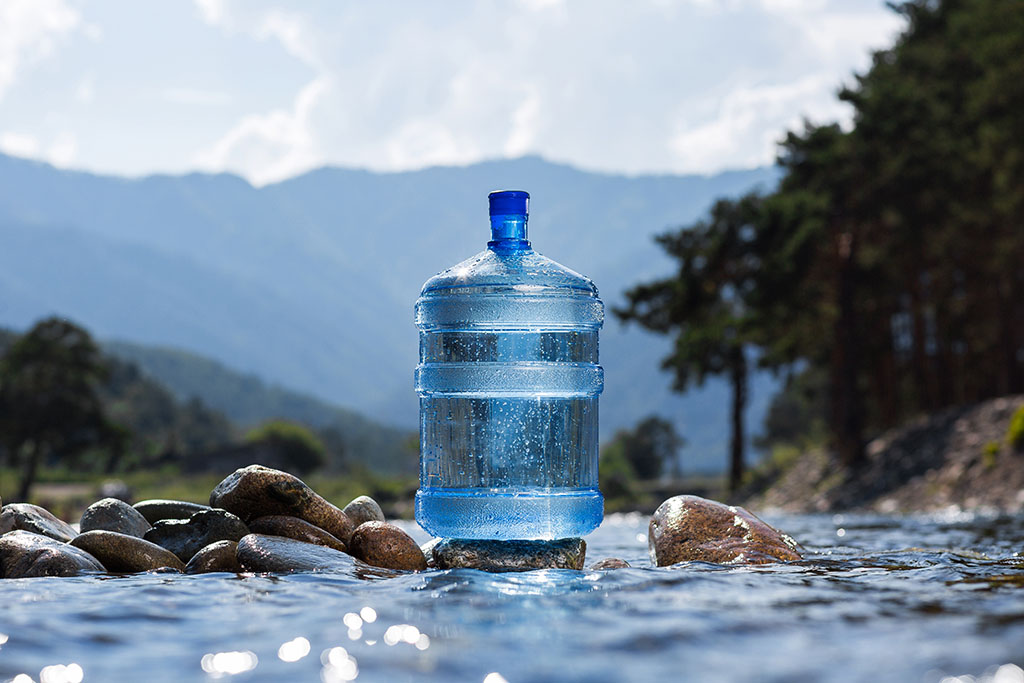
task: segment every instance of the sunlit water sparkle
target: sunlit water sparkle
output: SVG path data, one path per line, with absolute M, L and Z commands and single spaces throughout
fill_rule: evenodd
M 606 681 L 888 681 L 1024 683 L 1024 517 L 987 517 L 953 513 L 931 517 L 829 516 L 781 516 L 768 519 L 800 540 L 809 551 L 804 562 L 752 567 L 725 567 L 700 563 L 660 569 L 648 567 L 645 516 L 613 514 L 588 540 L 588 564 L 611 555 L 628 560 L 635 568 L 602 572 L 553 570 L 498 575 L 468 570 L 369 576 L 317 573 L 285 576 L 177 575 L 94 576 L 0 581 L 0 681 L 281 681 Z M 414 525 L 405 525 L 420 540 L 427 540 Z

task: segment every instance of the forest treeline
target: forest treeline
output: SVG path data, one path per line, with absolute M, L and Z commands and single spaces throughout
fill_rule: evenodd
M 365 459 L 366 454 L 352 452 L 352 440 L 334 423 L 312 425 L 273 417 L 239 424 L 194 395 L 183 401 L 133 363 L 103 353 L 86 329 L 66 319 L 54 317 L 41 320 L 22 335 L 0 329 L 0 464 L 18 482 L 12 493 L 17 500 L 26 500 L 42 468 L 58 468 L 67 472 L 113 474 L 156 469 L 172 474 L 226 471 L 258 461 L 304 474 L 317 470 L 370 475 L 374 463 Z M 411 447 L 407 447 L 407 460 L 415 461 Z
M 656 238 L 679 265 L 674 276 L 632 287 L 618 316 L 674 337 L 673 352 L 662 361 L 681 391 L 713 374 L 727 377 L 732 385 L 731 487 L 735 490 L 743 476 L 743 418 L 748 376 L 754 366 L 788 372 L 787 388 L 770 409 L 766 439 L 796 439 L 819 427 L 841 463 L 853 469 L 864 463 L 866 438 L 915 414 L 1024 390 L 1024 0 L 917 0 L 891 6 L 907 23 L 892 47 L 874 53 L 871 68 L 837 94 L 853 108 L 853 126 L 808 123 L 782 140 L 777 160 L 783 175 L 775 191 L 716 201 L 705 219 Z

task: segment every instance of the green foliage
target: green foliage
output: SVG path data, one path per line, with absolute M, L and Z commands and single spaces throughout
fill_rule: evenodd
M 17 499 L 27 500 L 39 466 L 43 461 L 69 462 L 102 446 L 119 449 L 125 433 L 108 420 L 96 388 L 107 373 L 100 354 L 87 331 L 66 320 L 54 317 L 43 320 L 9 346 L 0 361 L 0 442 L 12 464 L 22 469 Z
M 913 0 L 893 7 L 907 19 L 907 28 L 891 47 L 874 54 L 870 69 L 839 94 L 855 111 L 852 130 L 835 124 L 813 125 L 788 133 L 780 148 L 781 182 L 770 195 L 716 203 L 706 220 L 658 240 L 679 263 L 677 276 L 633 288 L 623 317 L 675 337 L 674 354 L 663 361 L 681 391 L 710 374 L 730 374 L 730 359 L 756 358 L 762 367 L 805 367 L 826 389 L 823 399 L 810 404 L 788 387 L 769 417 L 764 443 L 814 441 L 822 423 L 827 426 L 830 444 L 848 467 L 864 463 L 865 434 L 895 426 L 912 415 L 1024 390 L 1024 166 L 1024 3 L 999 0 Z M 742 394 L 743 381 L 733 381 L 736 393 Z
M 270 420 L 246 433 L 245 441 L 250 444 L 258 444 L 270 449 L 285 463 L 288 470 L 302 475 L 311 472 L 324 464 L 326 449 L 322 441 L 307 427 L 287 420 Z
M 983 466 L 987 469 L 992 469 L 996 464 L 998 454 L 1001 448 L 999 441 L 989 441 L 984 445 L 982 452 L 982 460 Z
M 677 452 L 686 442 L 678 436 L 672 423 L 657 416 L 649 416 L 636 425 L 632 430 L 620 431 L 616 436 L 616 442 L 621 444 L 624 457 L 630 464 L 633 472 L 639 479 L 654 479 L 661 475 L 667 466 L 678 465 Z M 678 467 L 673 467 L 674 474 L 679 475 Z
M 753 445 L 760 450 L 774 453 L 777 446 L 786 445 L 795 447 L 799 450 L 823 445 L 827 437 L 828 375 L 822 369 L 810 366 L 797 373 L 788 375 L 782 389 L 772 398 L 765 416 L 762 433 L 755 437 Z
M 637 286 L 626 292 L 628 306 L 613 311 L 623 321 L 634 321 L 651 330 L 674 337 L 673 352 L 662 361 L 662 368 L 673 372 L 674 390 L 685 391 L 692 385 L 701 385 L 709 375 L 727 375 L 732 387 L 732 435 L 730 487 L 734 491 L 741 481 L 744 464 L 744 440 L 742 414 L 746 404 L 748 373 L 747 349 L 754 342 L 752 321 L 757 317 L 750 303 L 756 295 L 759 263 L 756 250 L 756 229 L 752 222 L 760 215 L 761 197 L 750 194 L 737 201 L 720 200 L 712 207 L 708 219 L 658 237 L 657 241 L 678 263 L 677 276 Z
M 1020 450 L 1024 449 L 1024 406 L 1020 406 L 1015 412 L 1011 418 L 1006 435 L 1006 440 L 1009 445 L 1016 450 Z
M 634 500 L 636 496 L 636 474 L 625 454 L 625 450 L 621 440 L 616 440 L 601 449 L 599 467 L 599 485 L 606 502 L 606 507 L 613 509 L 626 505 Z

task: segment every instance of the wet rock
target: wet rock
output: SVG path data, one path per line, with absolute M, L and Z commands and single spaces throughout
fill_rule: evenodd
M 158 522 L 143 536 L 146 540 L 172 552 L 183 562 L 187 562 L 203 548 L 214 542 L 224 540 L 237 541 L 250 532 L 247 526 L 235 515 L 223 509 L 206 509 L 196 513 L 186 520 L 167 519 Z
M 162 499 L 151 499 L 136 503 L 133 507 L 142 514 L 145 519 L 151 524 L 167 519 L 188 519 L 194 514 L 201 511 L 210 509 L 209 506 L 191 502 Z
M 112 531 L 142 538 L 150 528 L 150 523 L 136 509 L 119 499 L 110 497 L 103 499 L 89 506 L 82 515 L 80 526 L 80 531 L 103 530 Z
M 237 559 L 237 542 L 225 540 L 212 543 L 203 548 L 190 559 L 185 568 L 185 574 L 195 574 L 217 572 L 231 572 L 238 573 L 243 571 Z
M 155 544 L 143 539 L 111 531 L 93 530 L 81 534 L 69 543 L 87 552 L 95 557 L 111 572 L 130 573 L 148 571 L 166 567 L 181 571 L 186 567 L 178 557 L 169 551 Z
M 425 570 L 427 566 L 426 559 L 418 544 L 404 531 L 395 525 L 380 521 L 369 521 L 359 526 L 352 535 L 350 545 L 350 553 L 357 558 L 373 566 L 389 569 L 404 570 Z
M 612 570 L 632 567 L 629 563 L 624 560 L 617 558 L 605 558 L 593 564 L 589 569 L 596 570 Z
M 382 510 L 377 502 L 370 497 L 364 495 L 354 499 L 343 508 L 343 511 L 350 520 L 355 528 L 357 528 L 364 523 L 371 521 L 376 521 L 385 522 L 386 519 Z
M 299 571 L 350 570 L 355 566 L 355 559 L 347 554 L 329 547 L 307 543 L 289 538 L 256 534 L 249 534 L 238 542 L 237 555 L 238 562 L 245 571 L 282 573 Z
M 344 512 L 317 494 L 298 478 L 288 473 L 258 465 L 251 465 L 237 470 L 222 481 L 211 493 L 210 506 L 223 508 L 237 515 L 245 521 L 268 515 L 287 515 L 300 518 L 327 531 L 347 545 L 354 529 L 352 523 Z
M 649 549 L 652 562 L 658 566 L 666 566 L 685 561 L 701 561 L 722 564 L 757 564 L 801 560 L 799 545 L 789 536 L 775 529 L 741 507 L 730 506 L 695 496 L 683 495 L 668 499 L 654 512 L 649 527 Z
M 248 525 L 251 533 L 274 536 L 280 536 L 315 544 L 330 547 L 343 552 L 347 552 L 347 546 L 338 539 L 324 530 L 296 517 L 284 515 L 270 515 L 252 520 Z
M 21 578 L 47 576 L 72 576 L 89 571 L 104 572 L 104 567 L 97 559 L 85 551 L 49 537 L 23 530 L 15 530 L 0 537 L 0 578 Z
M 586 543 L 581 537 L 548 541 L 515 540 L 509 541 L 444 539 L 434 547 L 433 554 L 437 569 L 461 568 L 473 568 L 488 571 L 521 571 L 546 568 L 583 569 L 585 561 Z
M 434 568 L 436 565 L 433 555 L 433 550 L 436 545 L 441 542 L 442 538 L 434 538 L 420 546 L 420 549 L 426 560 L 428 568 Z
M 35 505 L 24 503 L 14 503 L 4 506 L 0 511 L 0 535 L 16 530 L 22 530 L 45 536 L 66 543 L 78 534 L 72 526 L 61 520 L 45 509 Z

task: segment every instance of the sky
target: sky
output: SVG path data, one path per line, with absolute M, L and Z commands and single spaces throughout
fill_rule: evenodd
M 499 0 L 427 2 L 295 2 L 203 0 L 156 3 L 131 0 L 3 0 L 0 4 L 0 151 L 65 167 L 133 176 L 158 172 L 231 171 L 260 186 L 327 164 L 389 172 L 535 154 L 588 170 L 625 174 L 714 172 L 771 164 L 782 133 L 810 121 L 849 123 L 850 111 L 834 94 L 870 65 L 870 51 L 888 46 L 903 26 L 899 17 L 877 0 Z

